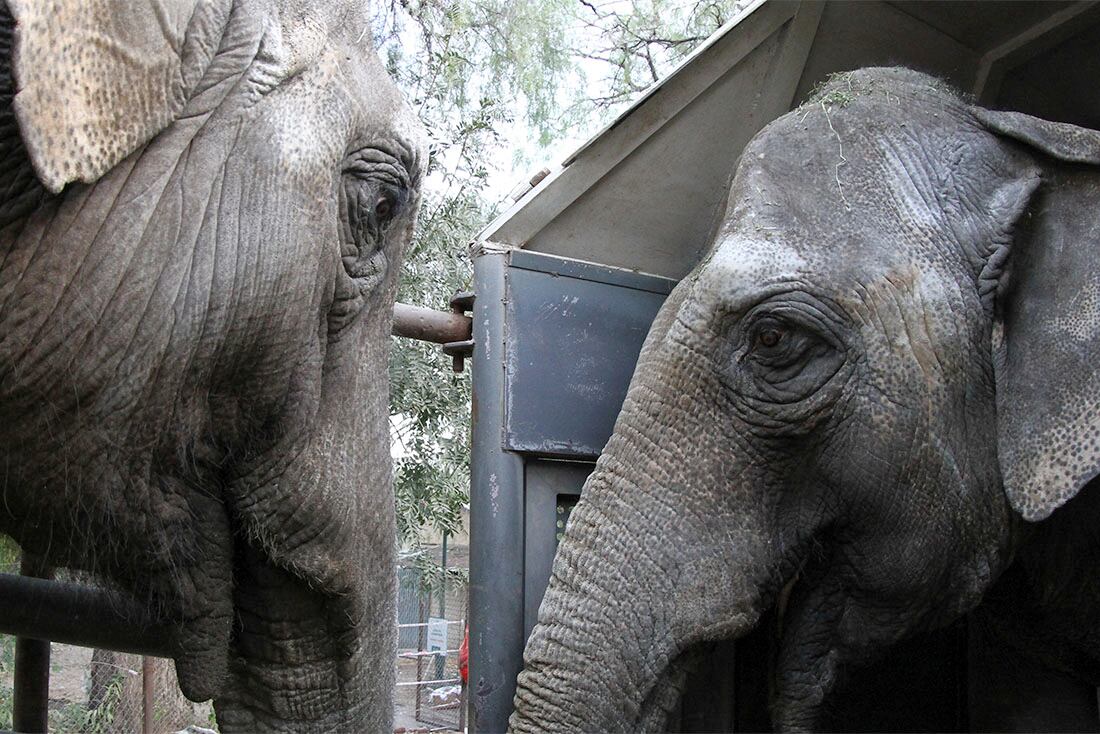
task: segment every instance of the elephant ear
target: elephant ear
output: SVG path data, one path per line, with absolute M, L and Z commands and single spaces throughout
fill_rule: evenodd
M 1006 261 L 1003 253 L 992 257 L 1005 262 L 996 297 L 995 354 L 999 455 L 1005 488 L 1011 505 L 1028 521 L 1042 521 L 1100 472 L 1100 221 L 1096 198 L 1083 187 L 1066 186 L 1069 164 L 1100 165 L 1100 132 L 1062 123 L 1046 121 L 1023 114 L 974 108 L 973 114 L 990 131 L 1025 147 L 1042 171 L 1036 202 L 1010 246 Z
M 7 0 L 17 25 L 12 63 L 17 92 L 13 104 L 25 146 L 38 177 L 49 191 L 57 193 L 70 181 L 93 182 L 175 120 L 217 51 L 221 30 L 227 20 L 229 2 L 213 0 Z

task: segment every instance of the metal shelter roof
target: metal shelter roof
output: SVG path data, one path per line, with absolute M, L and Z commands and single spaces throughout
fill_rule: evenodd
M 867 0 L 860 2 L 809 0 L 758 0 L 714 35 L 616 119 L 480 233 L 479 242 L 532 250 L 675 278 L 682 277 L 700 259 L 728 189 L 729 178 L 744 146 L 761 127 L 794 107 L 831 73 L 876 65 L 904 65 L 943 77 L 987 105 L 1100 128 L 1100 97 L 1094 91 L 1100 65 L 1100 3 L 1096 0 L 1058 1 L 1010 0 Z

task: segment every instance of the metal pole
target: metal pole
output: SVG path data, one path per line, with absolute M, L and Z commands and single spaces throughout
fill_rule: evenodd
M 447 540 L 448 536 L 445 532 L 442 536 L 441 563 L 441 567 L 442 571 L 441 576 L 439 600 L 439 615 L 440 619 L 446 620 L 447 562 Z M 443 654 L 436 656 L 435 674 L 437 679 L 442 679 L 444 676 L 446 656 L 446 649 L 449 648 L 449 627 L 447 627 L 448 632 L 447 641 L 444 645 L 444 650 Z
M 0 608 L 0 633 L 77 645 L 159 657 L 175 657 L 174 627 L 168 623 L 155 623 L 148 618 L 146 610 L 135 602 L 119 595 L 77 584 L 51 581 L 10 574 L 0 574 L 0 596 L 5 602 Z
M 48 731 L 48 711 L 50 641 L 19 636 L 16 641 L 13 689 L 14 696 L 12 717 L 14 730 L 18 732 L 39 734 Z M 43 561 L 24 553 L 21 564 L 21 573 L 27 577 L 46 579 L 52 578 L 52 570 Z
M 442 545 L 441 556 L 442 578 L 440 600 L 440 617 L 446 619 L 446 590 L 447 578 L 446 574 L 447 566 L 447 549 L 448 533 L 442 534 Z
M 472 382 L 474 423 L 472 431 L 471 465 L 469 655 L 469 731 L 480 734 L 491 734 L 506 731 L 524 647 L 524 478 L 522 457 L 502 449 L 502 431 L 504 411 L 506 320 L 506 286 L 507 254 L 484 250 L 474 258 L 476 300 L 474 304 L 474 341 L 480 346 L 473 354 Z
M 395 302 L 392 335 L 441 344 L 470 340 L 472 326 L 471 317 L 451 312 L 446 312 Z
M 426 601 L 422 586 L 418 591 L 418 619 L 419 623 L 418 630 L 418 652 L 424 652 L 427 646 L 426 637 L 426 629 L 430 612 L 430 598 Z M 415 721 L 421 721 L 423 685 L 417 685 L 415 694 L 416 698 L 415 705 Z M 425 656 L 419 654 L 416 658 L 417 671 L 416 676 L 417 683 L 421 683 L 425 680 L 424 669 Z M 417 584 L 423 583 L 423 579 L 418 575 Z
M 143 656 L 142 661 L 142 693 L 143 699 L 142 734 L 152 734 L 153 730 L 153 724 L 154 702 L 153 698 L 154 684 L 153 678 L 154 674 L 153 658 L 147 656 Z

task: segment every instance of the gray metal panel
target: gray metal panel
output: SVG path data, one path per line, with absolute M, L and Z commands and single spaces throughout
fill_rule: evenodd
M 522 666 L 522 652 L 526 640 L 523 627 L 524 537 L 523 530 L 524 514 L 523 461 L 519 455 L 502 450 L 500 437 L 503 420 L 504 367 L 502 360 L 505 327 L 504 288 L 506 255 L 497 252 L 483 253 L 474 259 L 474 280 L 477 296 L 474 308 L 474 338 L 477 345 L 472 361 L 473 415 L 471 456 L 470 567 L 470 620 L 469 719 L 471 731 L 493 734 L 505 731 L 511 710 L 516 677 Z
M 580 260 L 555 257 L 517 249 L 510 252 L 509 259 L 510 267 L 568 277 L 655 293 L 666 297 L 675 285 L 676 281 L 666 278 Z
M 529 636 L 537 620 L 538 609 L 548 583 L 557 546 L 557 508 L 559 496 L 579 497 L 582 486 L 594 467 L 592 463 L 583 463 L 529 459 L 525 466 L 526 510 L 524 637 Z
M 507 449 L 547 456 L 594 459 L 606 444 L 625 396 L 636 360 L 652 320 L 675 282 L 544 255 L 516 252 L 507 276 L 508 324 L 504 444 Z

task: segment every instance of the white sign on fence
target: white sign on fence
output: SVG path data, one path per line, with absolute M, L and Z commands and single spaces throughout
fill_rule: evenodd
M 447 620 L 442 618 L 429 617 L 427 629 L 427 651 L 432 652 L 438 652 L 446 654 L 448 638 L 448 627 Z

